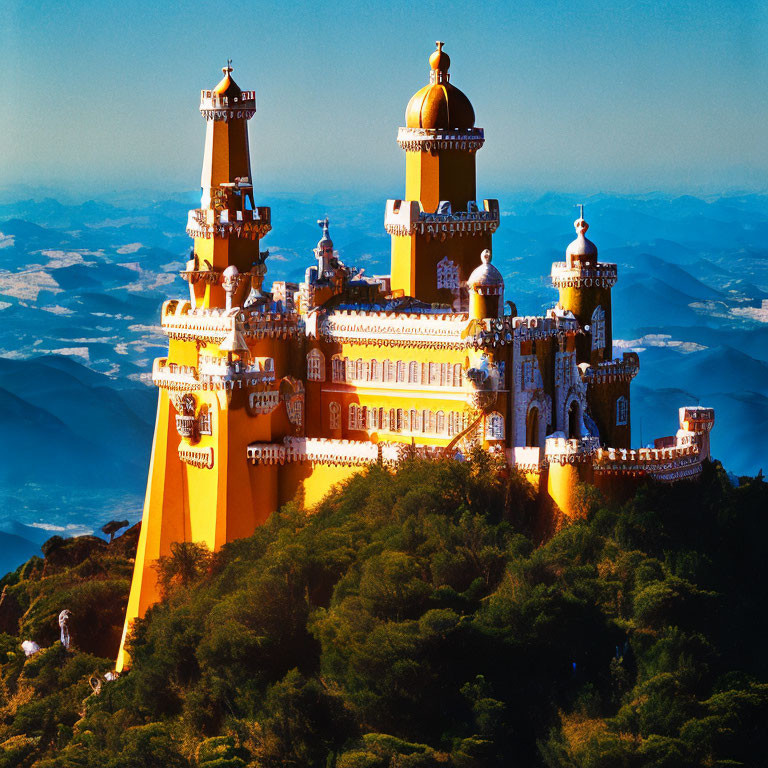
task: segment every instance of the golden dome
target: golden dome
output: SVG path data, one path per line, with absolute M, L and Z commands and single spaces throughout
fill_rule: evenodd
M 242 91 L 231 76 L 232 69 L 231 64 L 231 60 L 228 60 L 227 66 L 221 69 L 224 74 L 223 79 L 219 82 L 213 90 L 214 94 L 219 97 L 225 97 L 229 98 L 234 97 L 239 97 Z
M 410 100 L 406 109 L 406 126 L 410 128 L 441 129 L 465 129 L 473 127 L 475 118 L 473 107 L 464 93 L 450 83 L 448 71 L 450 64 L 450 58 L 442 49 L 443 42 L 437 42 L 437 48 L 430 57 L 430 83 L 418 91 Z

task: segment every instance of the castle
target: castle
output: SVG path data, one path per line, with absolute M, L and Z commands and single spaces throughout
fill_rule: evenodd
M 200 110 L 207 123 L 199 209 L 189 211 L 187 229 L 195 248 L 181 276 L 189 283 L 189 298 L 164 302 L 161 327 L 169 340 L 168 356 L 154 361 L 152 378 L 159 391 L 156 426 L 138 550 L 117 670 L 129 664 L 124 644 L 132 622 L 159 599 L 155 561 L 179 541 L 200 541 L 213 550 L 236 538 L 248 536 L 282 504 L 299 496 L 309 509 L 335 485 L 374 462 L 394 466 L 411 454 L 460 457 L 475 445 L 500 455 L 526 475 L 540 496 L 567 516 L 573 513 L 577 482 L 590 482 L 609 494 L 621 493 L 647 475 L 667 482 L 697 475 L 708 454 L 714 410 L 698 406 L 681 408 L 677 436 L 657 440 L 654 448 L 630 448 L 630 383 L 640 367 L 634 352 L 612 358 L 611 290 L 617 280 L 617 265 L 600 262 L 582 213 L 575 225 L 577 235 L 550 274 L 560 302 L 544 316 L 520 316 L 492 259 L 492 238 L 501 221 L 498 200 L 476 201 L 475 158 L 485 141 L 469 99 L 450 82 L 449 59 L 440 42 L 430 58 L 429 82 L 410 99 L 397 139 L 406 159 L 405 200 L 387 200 L 384 225 L 391 238 L 391 276 L 367 277 L 343 263 L 333 245 L 327 220 L 302 284 L 278 282 L 264 292 L 267 253 L 259 246 L 271 227 L 271 209 L 254 203 L 247 126 L 255 111 L 255 93 L 238 88 L 229 65 L 214 90 L 202 90 Z

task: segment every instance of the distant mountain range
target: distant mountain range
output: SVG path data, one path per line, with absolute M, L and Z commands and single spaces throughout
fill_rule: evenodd
M 156 399 L 149 377 L 153 357 L 165 354 L 166 341 L 159 332 L 159 311 L 164 298 L 187 295 L 187 286 L 177 276 L 191 244 L 184 231 L 187 210 L 196 202 L 191 195 L 134 207 L 94 201 L 69 206 L 49 197 L 0 205 L 0 404 L 4 410 L 0 431 L 5 450 L 0 466 L 0 567 L 4 551 L 18 546 L 20 563 L 38 543 L 27 531 L 93 530 L 114 516 L 138 520 L 146 475 Z M 677 407 L 695 401 L 717 407 L 717 423 L 712 436 L 713 453 L 734 474 L 753 474 L 768 464 L 768 306 L 761 303 L 768 298 L 768 196 L 754 194 L 719 198 L 595 195 L 585 201 L 590 238 L 598 245 L 601 259 L 619 264 L 619 281 L 613 293 L 615 355 L 627 349 L 641 349 L 641 371 L 633 388 L 632 415 L 635 443 L 675 432 Z M 335 198 L 329 201 L 278 199 L 259 201 L 273 206 L 273 230 L 263 244 L 270 250 L 268 279 L 301 280 L 319 235 L 315 220 L 329 214 L 332 236 L 342 259 L 372 274 L 389 272 L 389 238 L 383 228 L 384 202 Z M 552 260 L 560 260 L 573 235 L 576 197 L 552 193 L 534 200 L 511 195 L 501 201 L 504 216 L 494 241 L 495 261 L 505 276 L 507 296 L 522 314 L 541 313 L 558 299 L 547 278 Z

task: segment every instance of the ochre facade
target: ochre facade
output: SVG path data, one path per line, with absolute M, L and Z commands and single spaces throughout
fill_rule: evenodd
M 552 265 L 552 283 L 559 291 L 559 305 L 544 316 L 520 316 L 492 259 L 492 237 L 500 222 L 497 200 L 476 201 L 475 155 L 485 141 L 470 102 L 450 81 L 448 57 L 440 43 L 430 59 L 430 82 L 410 100 L 397 140 L 406 155 L 405 199 L 387 201 L 384 224 L 392 239 L 391 276 L 368 277 L 339 260 L 327 220 L 302 284 L 276 282 L 264 292 L 267 252 L 260 247 L 271 226 L 271 209 L 254 204 L 247 125 L 255 110 L 255 95 L 236 86 L 228 66 L 217 88 L 202 91 L 201 108 L 207 126 L 200 208 L 190 211 L 186 228 L 195 245 L 182 277 L 189 283 L 189 298 L 165 301 L 161 321 L 169 342 L 168 356 L 154 361 L 152 378 L 160 393 L 144 512 L 118 669 L 130 664 L 125 645 L 132 623 L 159 599 L 155 562 L 176 542 L 195 540 L 214 550 L 250 533 L 284 502 L 297 498 L 310 510 L 337 484 L 375 462 L 393 467 L 412 454 L 459 459 L 478 446 L 503 457 L 533 482 L 542 501 L 572 516 L 579 482 L 592 482 L 607 493 L 622 494 L 646 475 L 669 481 L 696 475 L 708 453 L 713 410 L 697 406 L 680 408 L 680 431 L 651 448 L 631 449 L 629 387 L 640 366 L 635 352 L 613 359 L 610 292 L 617 279 L 616 265 L 600 262 L 582 213 L 564 261 Z

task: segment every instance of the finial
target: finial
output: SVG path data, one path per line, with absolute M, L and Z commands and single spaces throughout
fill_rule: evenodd
M 580 209 L 580 214 L 578 219 L 573 223 L 577 233 L 581 236 L 585 235 L 585 234 L 589 227 L 589 225 L 584 219 L 584 204 L 577 204 Z
M 447 72 L 450 66 L 450 57 L 443 50 L 444 41 L 436 41 L 436 50 L 433 51 L 429 59 L 429 63 L 432 70 L 443 73 L 443 76 L 447 76 Z
M 317 220 L 317 224 L 321 227 L 323 231 L 323 236 L 328 235 L 329 225 L 329 220 L 327 216 L 323 219 Z
M 227 66 L 223 68 L 222 67 L 222 72 L 226 75 L 232 72 L 233 71 L 232 64 L 232 59 L 230 58 L 228 59 L 227 60 Z
M 481 260 L 483 264 L 487 264 L 491 263 L 492 259 L 492 252 L 488 249 L 484 249 L 481 254 Z

